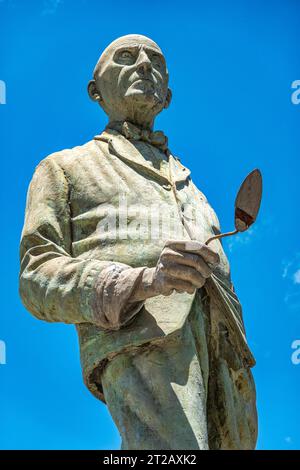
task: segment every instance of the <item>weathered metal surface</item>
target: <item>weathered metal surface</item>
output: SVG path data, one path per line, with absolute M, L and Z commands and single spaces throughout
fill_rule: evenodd
M 235 235 L 240 232 L 246 231 L 256 220 L 260 206 L 262 194 L 262 176 L 259 169 L 255 169 L 246 177 L 241 186 L 236 197 L 235 204 L 235 230 L 230 232 L 222 233 L 214 236 L 205 241 L 207 246 L 211 241 L 222 238 Z
M 235 203 L 235 226 L 237 231 L 242 232 L 248 229 L 255 221 L 257 217 L 259 210 L 261 201 L 262 193 L 262 177 L 261 173 L 259 169 L 255 169 L 246 177 L 241 186 L 237 195 Z

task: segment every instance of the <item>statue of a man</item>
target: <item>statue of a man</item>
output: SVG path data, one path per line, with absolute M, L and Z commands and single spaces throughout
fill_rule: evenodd
M 104 131 L 84 145 L 54 153 L 46 158 L 37 166 L 29 188 L 21 247 L 20 293 L 25 306 L 35 317 L 51 322 L 75 323 L 78 332 L 84 381 L 92 393 L 107 405 L 122 437 L 122 449 L 253 449 L 256 443 L 257 425 L 254 383 L 250 369 L 255 363 L 246 341 L 240 304 L 231 283 L 228 262 L 220 242 L 216 240 L 206 247 L 205 241 L 219 231 L 217 217 L 204 196 L 192 182 L 190 172 L 168 148 L 167 139 L 163 132 L 153 132 L 154 118 L 172 101 L 165 58 L 157 44 L 148 38 L 140 35 L 127 35 L 116 40 L 108 46 L 99 59 L 88 87 L 90 97 L 101 105 L 110 120 Z

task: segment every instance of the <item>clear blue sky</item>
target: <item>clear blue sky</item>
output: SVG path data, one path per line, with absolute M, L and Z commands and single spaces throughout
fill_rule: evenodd
M 248 338 L 257 361 L 254 371 L 257 387 L 259 419 L 258 449 L 300 449 L 300 402 L 299 397 L 300 365 L 293 365 L 291 343 L 300 337 L 300 257 L 299 234 L 300 106 L 291 103 L 291 83 L 300 78 L 300 3 L 296 1 L 152 1 L 34 0 L 0 0 L 1 31 L 0 79 L 7 85 L 7 103 L 0 106 L 0 128 L 2 224 L 0 235 L 2 251 L 0 339 L 5 341 L 7 349 L 7 365 L 0 365 L 0 449 L 39 449 L 111 449 L 119 447 L 119 436 L 106 408 L 87 391 L 82 382 L 76 333 L 73 326 L 46 323 L 36 320 L 26 312 L 18 296 L 18 246 L 23 222 L 26 191 L 36 164 L 51 152 L 81 144 L 89 140 L 104 127 L 107 118 L 87 96 L 86 87 L 99 54 L 110 41 L 123 34 L 140 33 L 151 37 L 162 47 L 168 62 L 173 99 L 171 107 L 160 116 L 156 125 L 168 134 L 171 148 L 191 170 L 194 181 L 205 194 L 218 214 L 223 229 L 232 229 L 233 219 L 232 208 L 236 190 L 244 176 L 255 167 L 260 167 L 264 178 L 264 193 L 260 216 L 252 232 L 225 243 L 237 292 L 243 305 Z

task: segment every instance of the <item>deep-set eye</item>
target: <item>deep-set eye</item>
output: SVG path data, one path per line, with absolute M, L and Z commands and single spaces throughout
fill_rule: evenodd
M 122 56 L 120 57 L 124 59 L 128 59 L 132 58 L 132 55 L 130 51 L 123 51 L 120 56 Z
M 153 54 L 151 58 L 151 61 L 153 65 L 154 66 L 158 68 L 162 68 L 163 66 L 163 61 L 160 55 L 157 54 Z
M 126 50 L 121 50 L 117 55 L 115 59 L 118 63 L 126 65 L 130 65 L 134 63 L 135 61 L 135 56 L 134 51 Z

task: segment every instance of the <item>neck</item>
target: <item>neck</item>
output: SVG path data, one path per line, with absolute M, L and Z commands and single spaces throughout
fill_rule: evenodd
M 109 117 L 109 125 L 117 122 L 121 123 L 125 121 L 128 121 L 142 129 L 147 129 L 152 131 L 153 129 L 154 122 L 154 118 L 148 115 L 141 115 L 141 113 L 133 113 L 135 112 L 129 113 L 128 111 L 128 113 L 120 115 L 110 114 Z
M 109 118 L 109 122 L 113 122 L 128 121 L 137 126 L 143 129 L 153 130 L 154 121 L 156 116 L 161 110 L 161 104 L 155 101 L 146 101 L 138 97 L 131 97 L 131 99 L 127 99 L 118 105 L 115 104 L 114 109 L 106 109 Z

